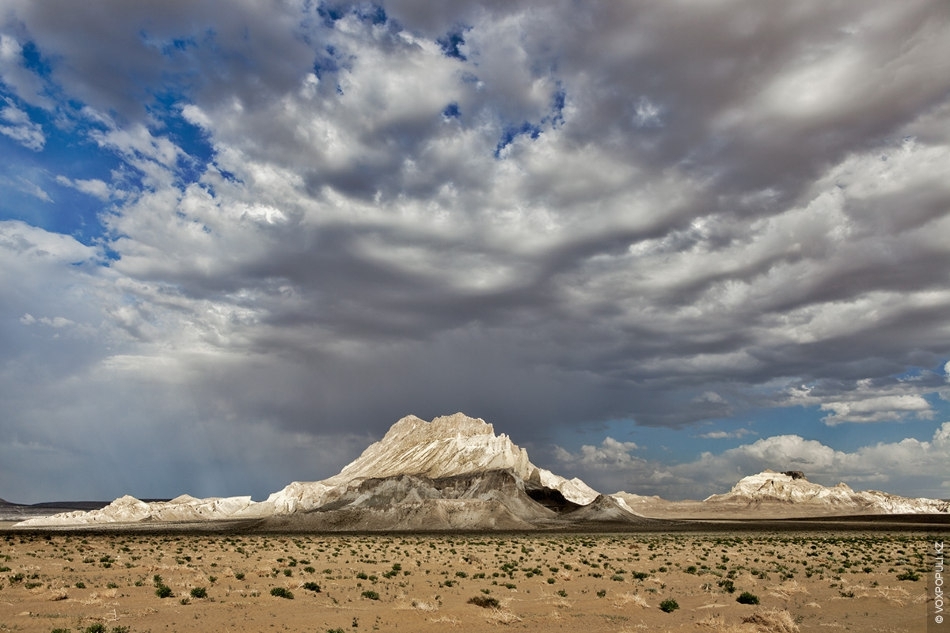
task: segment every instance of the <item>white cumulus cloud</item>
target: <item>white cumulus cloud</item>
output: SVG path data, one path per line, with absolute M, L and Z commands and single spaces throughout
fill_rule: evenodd
M 7 99 L 6 104 L 0 111 L 0 133 L 11 138 L 27 148 L 37 152 L 44 148 L 46 141 L 46 137 L 40 124 L 31 121 L 28 114 L 14 105 Z

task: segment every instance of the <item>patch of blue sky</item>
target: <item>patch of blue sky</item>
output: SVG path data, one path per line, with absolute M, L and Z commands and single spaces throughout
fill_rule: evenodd
M 28 70 L 45 79 L 49 79 L 52 72 L 52 65 L 48 59 L 44 58 L 39 49 L 33 41 L 27 41 L 22 45 L 21 54 L 24 66 Z
M 442 116 L 446 118 L 461 118 L 461 112 L 459 106 L 457 102 L 452 102 L 445 107 L 442 112 Z
M 686 463 L 694 461 L 704 450 L 712 450 L 716 452 L 742 442 L 734 439 L 727 442 L 716 442 L 712 444 L 707 440 L 698 437 L 700 430 L 696 429 L 694 433 L 673 428 L 642 426 L 629 419 L 612 419 L 587 428 L 581 426 L 566 430 L 554 442 L 574 454 L 578 453 L 584 444 L 600 448 L 606 437 L 622 443 L 632 443 L 637 445 L 626 450 L 631 458 L 668 463 Z
M 177 185 L 183 188 L 190 184 L 198 181 L 209 165 L 214 160 L 215 150 L 207 133 L 201 128 L 186 120 L 182 114 L 183 102 L 185 95 L 171 91 L 155 96 L 153 101 L 147 108 L 155 124 L 150 130 L 154 134 L 166 137 L 183 151 L 184 155 L 180 157 L 176 166 Z
M 185 38 L 173 38 L 163 44 L 162 53 L 167 56 L 171 56 L 175 54 L 181 53 L 198 47 L 198 41 L 193 37 L 189 37 Z
M 650 461 L 656 460 L 670 464 L 695 462 L 704 452 L 719 454 L 734 447 L 753 443 L 757 440 L 780 435 L 798 435 L 807 440 L 822 437 L 822 442 L 837 450 L 852 451 L 864 445 L 859 438 L 867 438 L 866 432 L 856 432 L 855 425 L 841 425 L 829 428 L 820 420 L 827 414 L 815 406 L 752 410 L 729 418 L 683 428 L 638 425 L 631 419 L 615 419 L 590 427 L 577 427 L 567 430 L 553 442 L 576 454 L 582 444 L 600 446 L 605 436 L 620 442 L 633 442 L 638 447 L 629 451 L 631 456 Z M 784 464 L 774 464 L 772 469 L 782 469 Z
M 564 123 L 563 113 L 566 103 L 567 95 L 560 83 L 551 100 L 550 112 L 541 118 L 540 123 L 533 123 L 529 121 L 525 121 L 517 125 L 511 125 L 504 127 L 501 137 L 494 151 L 495 158 L 501 158 L 504 150 L 520 136 L 526 136 L 533 140 L 539 138 L 543 131 L 544 127 L 557 128 Z
M 323 80 L 329 74 L 336 74 L 340 69 L 342 64 L 342 60 L 337 51 L 332 45 L 327 45 L 314 61 L 313 66 L 313 71 L 317 78 Z
M 539 125 L 526 121 L 518 125 L 512 126 L 508 126 L 504 128 L 500 139 L 495 149 L 494 154 L 495 158 L 501 158 L 502 154 L 507 147 L 512 144 L 517 137 L 522 136 L 527 136 L 532 139 L 537 139 L 543 131 Z
M 460 27 L 442 37 L 437 38 L 437 42 L 445 56 L 463 61 L 467 61 L 467 57 L 462 52 L 461 47 L 465 45 L 464 32 L 468 29 L 464 27 Z
M 91 195 L 64 183 L 99 180 L 107 184 L 111 182 L 114 171 L 120 168 L 122 162 L 113 152 L 101 150 L 87 135 L 94 125 L 81 119 L 65 120 L 59 115 L 18 102 L 17 107 L 28 113 L 31 122 L 40 126 L 45 139 L 41 150 L 32 150 L 6 136 L 0 136 L 0 152 L 6 159 L 0 163 L 0 185 L 4 193 L 0 197 L 0 219 L 18 219 L 45 230 L 69 235 L 86 244 L 90 244 L 102 237 L 104 231 L 98 215 L 110 204 L 100 196 Z
M 196 37 L 192 36 L 168 38 L 156 37 L 149 33 L 147 29 L 142 29 L 138 32 L 138 36 L 146 46 L 158 51 L 165 57 L 170 58 L 198 47 L 198 41 Z M 212 39 L 214 34 L 212 30 L 209 34 Z
M 566 105 L 566 92 L 559 81 L 558 87 L 552 98 L 552 112 L 545 120 L 550 123 L 552 127 L 556 128 L 564 123 L 564 119 L 563 112 Z
M 343 6 L 325 2 L 320 2 L 316 9 L 317 14 L 323 19 L 324 25 L 330 28 L 334 27 L 336 22 L 340 20 L 346 16 L 347 11 Z
M 751 443 L 760 438 L 782 435 L 796 435 L 808 440 L 817 440 L 835 450 L 850 453 L 878 443 L 896 443 L 910 437 L 922 441 L 929 441 L 938 427 L 949 419 L 950 405 L 935 395 L 927 396 L 937 415 L 931 419 L 919 419 L 911 415 L 901 421 L 855 422 L 843 422 L 830 426 L 823 420 L 832 413 L 815 405 L 756 410 L 737 415 L 729 420 L 703 427 L 702 433 L 709 429 L 747 428 L 757 434 L 747 436 L 737 443 Z M 709 445 L 711 451 L 717 445 Z M 729 443 L 721 442 L 724 448 Z M 781 469 L 779 464 L 772 469 Z
M 355 6 L 353 11 L 361 20 L 378 26 L 386 23 L 388 19 L 385 9 L 381 6 L 371 2 L 363 2 Z

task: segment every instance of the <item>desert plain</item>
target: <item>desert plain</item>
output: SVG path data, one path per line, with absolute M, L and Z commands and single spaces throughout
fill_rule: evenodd
M 892 633 L 924 631 L 933 598 L 928 589 L 928 573 L 932 576 L 935 534 L 929 532 L 846 529 L 776 531 L 721 527 L 708 531 L 550 534 L 546 533 L 322 535 L 295 533 L 221 533 L 148 530 L 101 532 L 26 532 L 0 528 L 0 631 L 140 633 L 175 631 L 302 631 L 322 633 L 381 631 L 616 631 L 765 632 L 851 631 Z

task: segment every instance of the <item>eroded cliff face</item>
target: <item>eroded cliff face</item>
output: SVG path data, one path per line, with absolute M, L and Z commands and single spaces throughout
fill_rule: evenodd
M 531 464 L 526 451 L 516 446 L 506 434 L 495 435 L 493 426 L 485 421 L 458 414 L 435 418 L 431 423 L 414 416 L 407 416 L 395 423 L 381 440 L 368 447 L 359 458 L 345 467 L 334 479 L 378 478 L 404 474 L 419 475 L 436 478 L 493 470 L 510 469 L 524 479 L 529 479 L 539 470 Z

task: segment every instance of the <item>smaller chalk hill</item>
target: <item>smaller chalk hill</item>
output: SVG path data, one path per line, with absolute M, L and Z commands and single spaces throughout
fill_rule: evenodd
M 726 493 L 712 495 L 701 501 L 667 501 L 657 497 L 648 497 L 622 492 L 611 495 L 639 514 L 670 519 L 710 519 L 735 518 L 750 519 L 805 518 L 856 516 L 947 514 L 950 510 L 950 502 L 936 499 L 903 497 L 880 491 L 855 491 L 843 482 L 829 488 L 809 481 L 801 471 L 778 472 L 767 470 L 743 478 Z
M 214 525 L 215 520 L 250 520 L 263 528 L 285 530 L 358 531 L 528 530 L 639 524 L 653 521 L 631 512 L 615 499 L 598 493 L 577 478 L 569 480 L 531 464 L 526 451 L 515 445 L 506 434 L 496 435 L 491 424 L 459 413 L 428 422 L 411 415 L 396 422 L 381 440 L 368 447 L 361 456 L 331 478 L 315 482 L 294 482 L 259 503 L 247 497 L 197 499 L 186 494 L 170 501 L 148 503 L 126 496 L 97 511 L 67 513 L 21 522 L 20 527 L 80 527 L 178 523 Z

